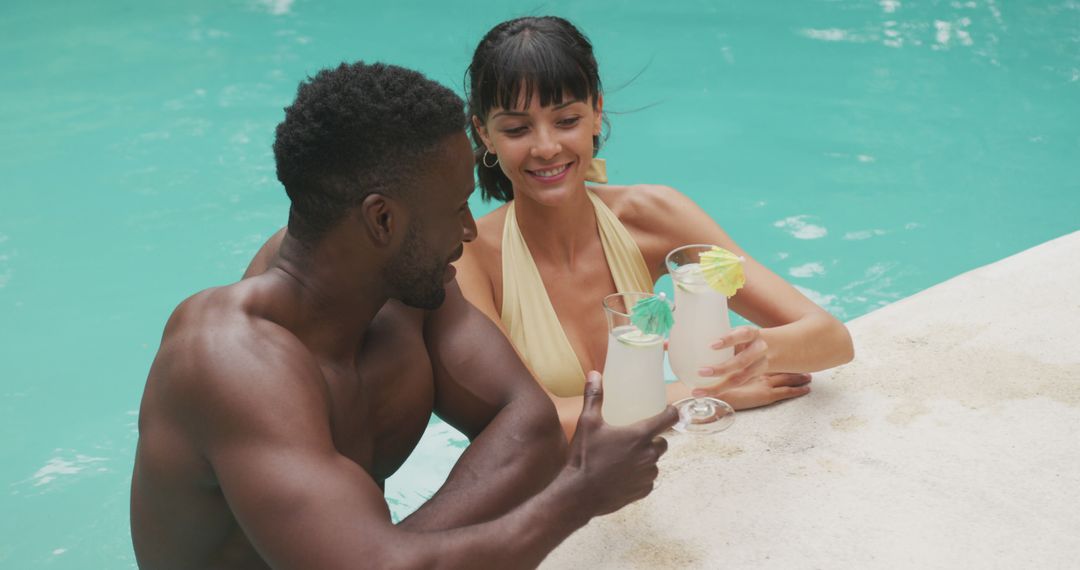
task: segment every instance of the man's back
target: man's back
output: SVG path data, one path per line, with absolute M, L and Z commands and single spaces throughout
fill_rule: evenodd
M 352 361 L 313 356 L 287 327 L 297 320 L 273 276 L 252 278 L 231 286 L 204 291 L 181 303 L 170 320 L 148 380 L 140 415 L 140 438 L 132 487 L 132 532 L 140 564 L 146 567 L 265 567 L 230 510 L 200 440 L 228 427 L 231 418 L 205 413 L 215 408 L 210 398 L 233 400 L 236 405 L 275 413 L 274 398 L 300 398 L 321 405 L 337 451 L 363 468 L 378 485 L 398 468 L 419 440 L 432 410 L 433 390 L 431 369 L 422 337 L 422 312 L 391 301 L 376 315 Z M 244 361 L 277 361 L 284 367 L 317 367 L 319 379 L 309 383 L 242 374 Z M 290 417 L 269 418 L 288 426 Z M 233 370 L 232 377 L 222 377 L 222 369 Z

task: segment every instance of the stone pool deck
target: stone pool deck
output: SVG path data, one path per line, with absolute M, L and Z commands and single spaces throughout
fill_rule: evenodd
M 548 557 L 542 568 L 678 569 L 993 568 L 1080 568 L 1080 231 L 955 278 L 849 323 L 857 347 L 854 363 L 815 376 L 813 392 L 806 397 L 764 409 L 741 412 L 731 430 L 712 437 L 671 436 L 669 453 L 662 459 L 659 486 L 649 498 L 588 524 Z

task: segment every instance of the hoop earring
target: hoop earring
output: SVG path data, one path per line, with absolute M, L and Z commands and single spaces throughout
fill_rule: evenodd
M 482 165 L 488 168 L 493 168 L 499 164 L 499 160 L 497 154 L 495 155 L 495 159 L 494 163 L 490 164 L 487 163 L 487 159 L 490 153 L 487 149 L 482 157 Z

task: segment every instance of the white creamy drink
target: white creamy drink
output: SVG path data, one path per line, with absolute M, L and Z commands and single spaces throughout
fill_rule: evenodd
M 679 380 L 695 388 L 705 388 L 717 383 L 718 377 L 701 377 L 698 372 L 700 368 L 718 365 L 734 355 L 734 348 L 728 347 L 718 350 L 711 348 L 712 344 L 731 329 L 726 295 L 708 286 L 698 263 L 690 263 L 679 267 L 671 272 L 675 293 L 674 325 L 669 336 L 669 360 L 672 370 Z
M 663 379 L 663 335 L 647 334 L 630 325 L 616 327 L 610 331 L 603 377 L 603 395 L 602 414 L 605 421 L 612 425 L 626 425 L 656 415 L 666 407 L 666 395 Z

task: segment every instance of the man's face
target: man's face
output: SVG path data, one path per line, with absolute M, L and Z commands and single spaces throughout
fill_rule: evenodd
M 476 226 L 467 201 L 474 189 L 472 152 L 466 135 L 463 131 L 445 138 L 434 153 L 427 169 L 417 177 L 412 216 L 401 246 L 387 269 L 387 277 L 398 299 L 407 305 L 427 310 L 437 309 L 445 299 L 445 285 L 453 279 L 455 273 L 450 264 L 461 256 L 464 241 L 473 241 L 476 235 Z

